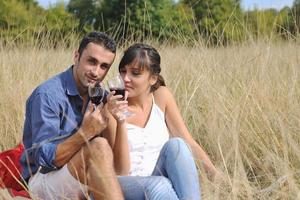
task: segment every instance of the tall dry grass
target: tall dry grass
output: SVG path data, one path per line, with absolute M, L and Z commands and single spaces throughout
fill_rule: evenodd
M 202 199 L 300 199 L 300 193 L 300 90 L 300 46 L 292 42 L 273 43 L 266 41 L 262 41 L 227 47 L 208 48 L 200 44 L 193 47 L 157 45 L 162 57 L 162 73 L 173 92 L 177 100 L 184 118 L 193 136 L 204 148 L 208 153 L 218 169 L 223 173 L 225 178 L 221 181 L 210 182 L 201 172 Z M 5 47 L 0 45 L 0 135 L 1 139 L 0 150 L 4 150 L 14 146 L 21 141 L 26 99 L 35 87 L 49 77 L 67 68 L 72 62 L 73 48 L 57 47 L 56 49 L 44 47 Z M 118 57 L 110 73 L 116 73 L 116 68 L 119 61 L 120 53 Z

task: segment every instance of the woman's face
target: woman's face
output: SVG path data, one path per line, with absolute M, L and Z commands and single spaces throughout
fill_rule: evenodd
M 127 65 L 123 68 L 120 70 L 120 74 L 124 80 L 125 86 L 126 91 L 128 91 L 128 98 L 135 97 L 145 94 L 150 93 L 150 90 L 151 86 L 155 84 L 157 79 L 157 76 L 151 74 L 151 73 L 147 67 L 140 68 L 142 67 L 138 66 L 138 62 L 134 62 Z

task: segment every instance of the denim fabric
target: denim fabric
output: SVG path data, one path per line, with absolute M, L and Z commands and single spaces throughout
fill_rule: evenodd
M 122 177 L 118 177 L 124 196 L 126 200 L 177 200 L 178 198 L 170 182 L 166 177 L 160 176 L 150 176 L 146 177 L 142 176 L 120 176 Z
M 23 170 L 22 174 L 24 179 L 27 179 L 36 172 L 39 166 L 43 166 L 44 171 L 50 171 L 56 169 L 53 163 L 55 156 L 57 144 L 67 137 L 74 133 L 80 125 L 83 117 L 82 112 L 83 102 L 77 90 L 75 81 L 73 77 L 72 66 L 67 70 L 57 75 L 43 83 L 33 91 L 33 92 L 26 102 L 26 112 L 23 133 L 23 143 L 25 147 L 25 150 L 20 160 Z
M 201 198 L 200 188 L 198 174 L 194 159 L 192 154 L 189 148 L 182 138 L 171 138 L 163 147 L 152 175 L 157 176 L 163 176 L 167 177 L 170 181 L 177 195 L 180 200 L 200 200 Z
M 122 176 L 118 178 L 126 200 L 142 200 L 146 199 L 153 200 L 178 200 L 176 199 L 185 200 L 200 200 L 201 198 L 200 188 L 197 170 L 191 151 L 183 140 L 179 138 L 172 138 L 164 145 L 162 149 L 153 173 L 151 176 Z

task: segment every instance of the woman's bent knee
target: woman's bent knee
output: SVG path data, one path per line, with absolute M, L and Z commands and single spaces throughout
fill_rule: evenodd
M 182 145 L 186 146 L 187 145 L 185 141 L 183 141 L 185 140 L 179 137 L 172 137 L 174 138 L 170 138 L 167 143 L 170 143 L 171 145 L 175 144 L 181 146 Z
M 147 185 L 146 190 L 146 194 L 149 198 L 150 199 L 176 199 L 177 196 L 175 192 L 169 179 L 165 177 L 161 176 L 152 176 L 151 179 L 151 183 Z
M 186 142 L 181 138 L 177 137 L 174 138 L 171 138 L 166 144 L 166 149 L 167 147 L 170 152 L 170 150 L 173 151 L 177 152 L 181 150 L 185 150 L 186 152 L 186 150 L 190 151 L 190 149 Z

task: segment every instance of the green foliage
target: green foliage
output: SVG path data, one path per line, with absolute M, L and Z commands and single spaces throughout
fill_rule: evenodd
M 292 22 L 290 26 L 291 31 L 294 35 L 298 35 L 300 32 L 300 0 L 294 0 L 294 2 L 290 13 L 289 14 L 289 18 L 290 18 Z
M 37 38 L 50 37 L 54 40 L 62 40 L 72 33 L 79 35 L 84 34 L 92 30 L 98 30 L 106 32 L 112 35 L 116 39 L 120 41 L 132 40 L 139 41 L 149 40 L 148 39 L 166 42 L 193 42 L 204 39 L 210 44 L 227 44 L 233 41 L 242 41 L 249 38 L 256 39 L 264 37 L 281 38 L 296 38 L 300 30 L 300 0 L 294 0 L 292 8 L 285 7 L 279 11 L 274 9 L 260 10 L 242 11 L 240 7 L 240 0 L 122 0 L 70 0 L 66 7 L 62 1 L 50 7 L 46 10 L 38 5 L 36 0 L 0 0 L 0 42 L 4 40 L 10 41 L 25 40 L 33 41 L 32 38 Z
M 59 3 L 54 6 L 50 7 L 49 9 L 45 11 L 45 18 L 44 22 L 46 30 L 49 31 L 49 29 L 52 33 L 52 36 L 56 36 L 57 37 L 61 36 L 63 37 L 69 33 L 69 32 L 73 32 L 78 25 L 79 25 L 78 21 L 74 18 L 72 14 L 65 11 L 65 7 L 63 3 Z
M 135 39 L 157 38 L 159 40 L 174 40 L 178 34 L 187 35 L 192 33 L 189 21 L 192 19 L 192 15 L 188 14 L 189 9 L 183 5 L 176 4 L 171 0 L 125 0 L 102 0 L 104 1 L 90 0 L 86 1 L 82 0 L 71 0 L 67 9 L 80 19 L 80 27 L 91 26 L 95 29 L 105 31 L 115 35 L 115 38 L 122 40 L 131 37 Z
M 295 37 L 297 31 L 296 26 L 296 19 L 298 15 L 294 13 L 292 8 L 285 7 L 279 11 L 274 9 L 270 9 L 260 10 L 256 9 L 252 11 L 247 11 L 245 14 L 245 23 L 247 26 L 247 28 L 255 38 L 268 37 L 277 37 L 288 38 Z
M 243 36 L 242 27 L 243 22 L 239 20 L 241 20 L 242 12 L 240 6 L 240 0 L 201 0 L 203 1 L 195 0 L 183 0 L 183 4 L 184 3 L 192 8 L 197 24 L 197 28 L 199 33 L 203 36 L 210 39 L 213 43 L 220 42 L 225 42 L 229 40 L 239 40 Z
M 23 40 L 22 36 L 27 37 L 28 35 L 25 36 L 23 33 L 30 30 L 37 25 L 40 18 L 39 17 L 42 11 L 42 9 L 38 7 L 35 3 L 30 1 L 16 0 L 4 0 L 0 2 L 0 40 L 5 43 L 8 41 L 14 41 Z
M 248 11 L 246 14 L 246 23 L 248 27 L 248 30 L 251 30 L 253 34 L 257 37 L 262 36 L 269 36 L 276 30 L 276 26 L 278 17 L 278 12 L 274 9 L 269 9 L 262 11 L 256 9 L 253 11 Z
M 292 21 L 293 21 L 290 15 L 291 9 L 289 7 L 285 7 L 279 11 L 277 18 L 277 33 L 284 38 L 290 38 L 292 35 L 292 25 L 293 25 Z
M 59 3 L 53 6 L 46 10 L 42 8 L 33 0 L 2 0 L 0 3 L 0 35 L 1 37 L 0 42 L 7 43 L 22 41 L 23 42 L 29 42 L 36 41 L 35 38 L 43 39 L 47 38 L 47 39 L 51 38 L 56 42 L 63 39 L 78 26 L 78 22 L 73 16 L 73 15 L 65 11 L 64 3 Z
M 78 29 L 84 32 L 90 31 L 95 18 L 96 2 L 95 0 L 70 0 L 67 6 L 67 11 L 73 14 L 79 21 Z
M 39 12 L 38 8 L 34 4 L 30 4 L 30 2 L 26 2 L 26 4 L 21 1 L 15 0 L 4 0 L 0 1 L 0 25 L 1 29 L 18 28 L 22 28 L 27 26 L 31 23 L 34 23 L 36 15 L 34 14 Z

